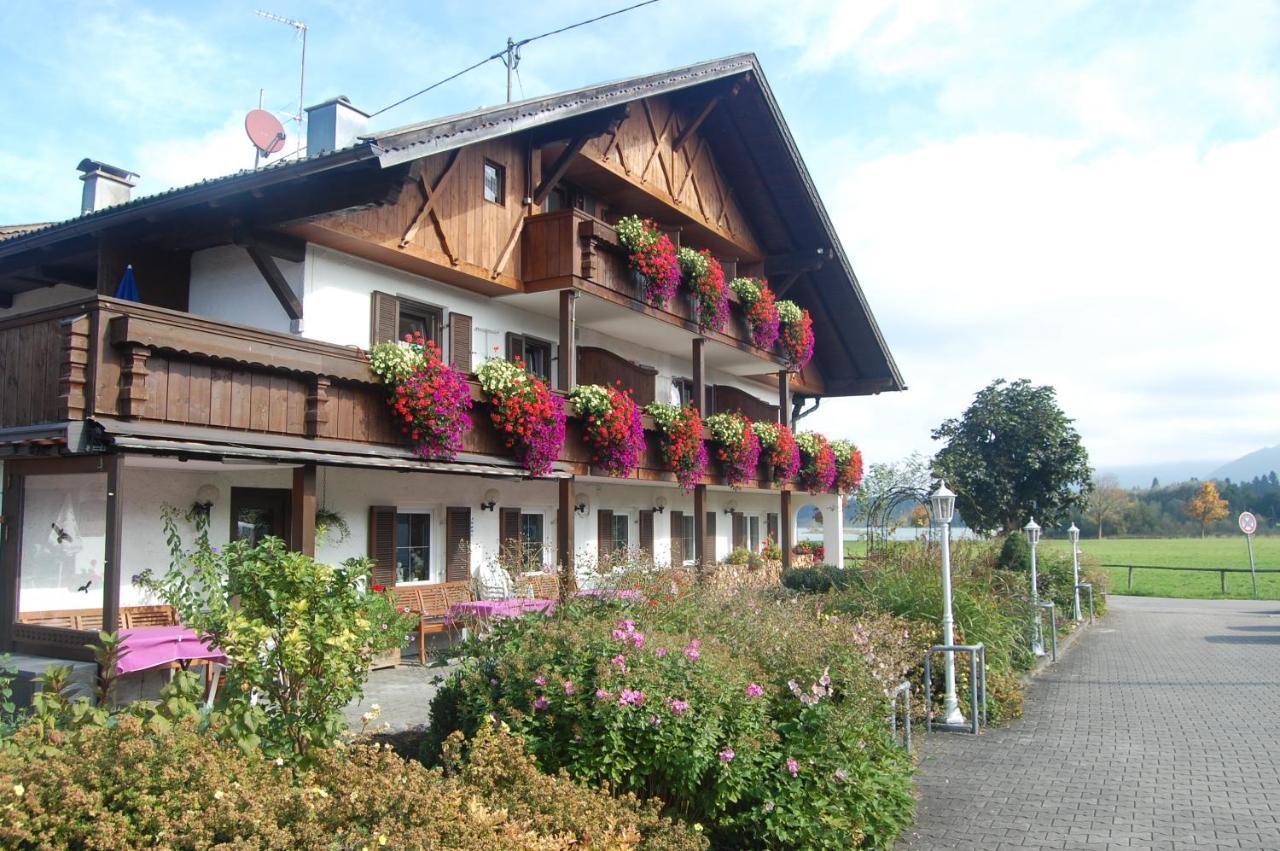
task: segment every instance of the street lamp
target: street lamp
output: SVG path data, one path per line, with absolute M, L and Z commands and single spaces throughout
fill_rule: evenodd
M 1030 547 L 1031 555 L 1030 567 L 1031 575 L 1031 585 L 1035 619 L 1035 625 L 1033 651 L 1036 656 L 1045 656 L 1045 651 L 1043 646 L 1041 620 L 1038 595 L 1037 566 L 1037 548 L 1041 533 L 1041 528 L 1032 517 L 1029 523 L 1024 527 Z
M 956 495 L 942 481 L 937 489 L 930 497 L 935 518 L 942 525 L 941 548 L 942 555 L 943 631 L 943 644 L 949 647 L 954 644 L 950 559 L 950 525 L 953 519 Z M 955 678 L 954 651 L 947 650 L 945 654 L 945 690 L 942 722 L 947 725 L 964 726 L 966 721 L 959 707 L 956 695 Z
M 1081 532 L 1073 522 L 1067 531 L 1072 546 L 1074 587 L 1074 618 L 1077 622 L 1081 620 L 1079 568 L 1079 558 L 1080 552 L 1077 546 Z

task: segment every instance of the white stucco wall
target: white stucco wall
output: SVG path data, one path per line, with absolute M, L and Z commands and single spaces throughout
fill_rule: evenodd
M 189 313 L 283 333 L 291 332 L 291 321 L 243 247 L 231 245 L 207 249 L 192 253 L 189 304 Z M 276 258 L 277 265 L 299 299 L 304 297 L 303 283 L 306 263 L 295 263 Z

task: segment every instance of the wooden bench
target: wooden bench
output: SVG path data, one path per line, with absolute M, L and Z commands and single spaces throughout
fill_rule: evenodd
M 65 610 L 46 610 L 23 612 L 18 615 L 18 622 L 45 626 L 96 632 L 103 628 L 103 615 L 101 609 L 69 609 Z M 125 629 L 153 626 L 175 626 L 178 622 L 175 610 L 167 605 L 120 607 L 118 628 Z
M 470 582 L 452 582 L 407 586 L 397 586 L 392 589 L 398 608 L 418 615 L 417 638 L 420 664 L 426 665 L 426 636 L 430 634 L 441 634 L 451 630 L 451 625 L 445 616 L 450 605 L 473 599 Z
M 517 596 L 528 596 L 539 599 L 559 599 L 559 577 L 555 574 L 525 574 L 516 579 Z

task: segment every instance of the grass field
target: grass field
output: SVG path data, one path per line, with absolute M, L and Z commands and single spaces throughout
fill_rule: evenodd
M 1205 538 L 1115 539 L 1083 539 L 1080 544 L 1085 559 L 1097 564 L 1144 565 L 1188 567 L 1241 568 L 1247 570 L 1249 566 L 1248 551 L 1243 536 Z M 1112 593 L 1202 599 L 1248 599 L 1252 597 L 1251 576 L 1247 573 L 1227 573 L 1227 594 L 1222 594 L 1220 574 L 1215 572 L 1169 571 L 1134 569 L 1132 589 L 1128 584 L 1128 571 L 1124 568 L 1108 568 Z M 1254 544 L 1257 569 L 1280 569 L 1280 537 L 1255 537 Z M 1280 574 L 1258 574 L 1258 597 L 1264 599 L 1280 599 Z M 1045 539 L 1040 546 L 1070 553 L 1068 541 Z M 865 543 L 852 541 L 847 543 L 847 555 L 865 555 Z

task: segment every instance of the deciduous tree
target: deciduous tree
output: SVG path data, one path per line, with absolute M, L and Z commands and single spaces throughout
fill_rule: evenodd
M 1082 506 L 1092 484 L 1087 452 L 1071 420 L 1059 408 L 1053 386 L 1034 386 L 1026 379 L 1010 382 L 1000 378 L 982 390 L 961 417 L 946 420 L 931 435 L 946 444 L 934 459 L 934 473 L 948 480 L 957 494 L 957 506 L 969 527 L 981 532 L 1016 531 L 1033 515 L 1044 527 L 1064 523 L 1070 510 Z
M 1108 475 L 1096 478 L 1093 483 L 1093 488 L 1087 499 L 1086 514 L 1098 525 L 1097 539 L 1103 539 L 1104 524 L 1109 521 L 1114 524 L 1124 513 L 1132 501 L 1129 492 L 1120 487 L 1115 476 Z
M 1208 526 L 1226 517 L 1228 513 L 1228 502 L 1220 496 L 1217 486 L 1213 481 L 1207 481 L 1202 484 L 1196 495 L 1186 504 L 1185 511 L 1188 516 L 1200 523 L 1201 527 L 1201 537 L 1204 537 Z

